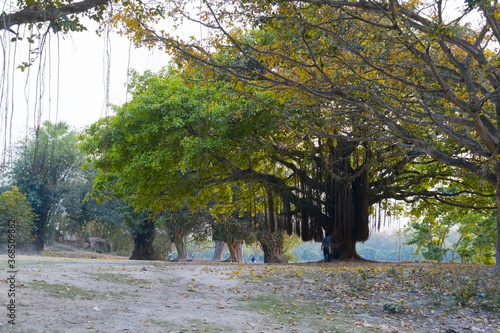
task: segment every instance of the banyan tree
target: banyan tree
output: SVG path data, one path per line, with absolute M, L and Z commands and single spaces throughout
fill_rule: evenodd
M 332 233 L 332 243 L 337 243 L 340 259 L 361 259 L 356 251 L 356 243 L 366 241 L 369 237 L 371 228 L 381 227 L 381 220 L 374 224 L 375 210 L 373 206 L 389 199 L 400 199 L 436 195 L 431 191 L 412 191 L 412 186 L 420 183 L 432 175 L 419 172 L 413 165 L 423 156 L 414 152 L 406 152 L 391 145 L 379 145 L 376 149 L 368 144 L 340 138 L 332 139 L 314 138 L 314 148 L 306 153 L 303 149 L 276 147 L 278 154 L 274 155 L 274 162 L 286 167 L 286 177 L 259 173 L 255 171 L 246 170 L 247 176 L 265 185 L 265 194 L 259 199 L 265 201 L 265 212 L 258 224 L 258 237 L 265 254 L 265 262 L 284 262 L 282 233 L 297 234 L 305 241 L 320 241 L 327 234 Z
M 311 173 L 299 172 L 298 176 L 299 190 L 293 198 L 296 209 L 295 225 L 291 226 L 293 219 L 289 219 L 288 233 L 294 227 L 296 233 L 305 241 L 313 240 L 320 241 L 324 234 L 331 234 L 333 242 L 341 244 L 340 249 L 340 258 L 358 258 L 356 251 L 356 243 L 366 241 L 369 236 L 369 220 L 370 188 L 366 158 L 357 156 L 358 143 L 337 139 L 334 144 L 334 140 L 326 140 L 324 147 L 320 146 L 318 150 L 326 149 L 329 155 L 312 156 Z
M 281 151 L 281 157 L 276 161 L 289 169 L 292 176 L 288 180 L 269 175 L 265 176 L 255 173 L 255 178 L 266 182 L 266 213 L 259 225 L 259 240 L 263 248 L 266 262 L 283 262 L 282 243 L 282 232 L 299 235 L 304 241 L 321 241 L 325 234 L 335 234 L 334 241 L 340 244 L 340 258 L 358 258 L 355 245 L 368 239 L 369 231 L 370 186 L 366 158 L 352 158 L 359 153 L 359 143 L 342 140 L 328 140 L 316 148 L 316 153 L 306 158 L 303 151 Z M 328 156 L 322 153 L 328 150 Z

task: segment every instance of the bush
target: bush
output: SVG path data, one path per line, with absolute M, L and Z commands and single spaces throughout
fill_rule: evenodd
M 33 220 L 35 216 L 31 209 L 31 205 L 27 200 L 25 195 L 19 192 L 18 188 L 15 186 L 12 190 L 4 192 L 0 195 L 0 243 L 7 243 L 8 232 L 12 225 L 9 221 L 15 221 L 14 227 L 16 239 L 15 239 L 17 247 L 29 245 L 33 240 L 32 232 L 34 228 L 34 224 Z

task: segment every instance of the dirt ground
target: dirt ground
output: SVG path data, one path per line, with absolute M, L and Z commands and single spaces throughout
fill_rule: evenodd
M 447 332 L 477 332 L 500 333 L 500 296 L 498 275 L 489 274 L 484 266 L 362 263 L 349 262 L 282 265 L 193 262 L 172 263 L 156 261 L 136 261 L 102 256 L 92 259 L 18 255 L 16 259 L 15 297 L 9 297 L 10 280 L 7 265 L 8 257 L 0 255 L 0 302 L 4 305 L 0 319 L 0 332 L 241 332 Z M 9 324 L 7 304 L 15 299 L 15 325 Z

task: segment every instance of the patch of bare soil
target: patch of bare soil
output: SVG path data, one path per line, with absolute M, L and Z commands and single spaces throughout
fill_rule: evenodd
M 4 304 L 0 322 L 0 331 L 11 332 L 257 332 L 475 332 L 500 333 L 498 275 L 487 274 L 488 267 L 457 265 L 396 264 L 342 262 L 327 264 L 297 264 L 291 265 L 237 264 L 206 262 L 173 263 L 106 258 L 93 259 L 20 256 L 16 258 L 17 270 L 15 285 L 15 326 L 8 323 L 7 311 L 9 282 L 7 278 L 7 256 L 0 256 L 0 265 L 4 276 L 0 276 L 0 302 Z

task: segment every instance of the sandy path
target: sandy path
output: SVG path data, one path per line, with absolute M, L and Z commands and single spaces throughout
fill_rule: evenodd
M 0 317 L 0 332 L 173 332 L 246 332 L 250 333 L 285 332 L 296 333 L 349 332 L 417 332 L 421 333 L 464 332 L 500 333 L 500 316 L 493 313 L 471 308 L 451 307 L 441 300 L 450 299 L 446 284 L 424 273 L 442 270 L 450 274 L 455 267 L 461 271 L 462 266 L 397 265 L 341 262 L 330 264 L 283 265 L 204 263 L 176 263 L 133 261 L 122 259 L 73 259 L 19 256 L 17 260 L 19 270 L 16 276 L 16 326 L 8 324 L 6 313 Z M 0 302 L 5 312 L 9 301 L 6 256 L 0 256 Z M 436 301 L 434 288 L 415 290 L 416 281 L 411 280 L 420 277 L 438 284 L 441 302 Z M 396 312 L 387 311 L 386 304 L 398 307 Z M 419 269 L 429 270 L 420 275 Z M 469 272 L 476 272 L 476 266 Z
M 16 298 L 16 332 L 87 332 L 91 331 L 114 332 L 138 332 L 147 328 L 147 332 L 175 332 L 204 331 L 259 332 L 268 330 L 257 323 L 268 320 L 266 316 L 241 309 L 241 302 L 237 301 L 239 288 L 245 282 L 234 278 L 232 273 L 237 265 L 215 265 L 211 268 L 198 264 L 186 263 L 169 264 L 152 262 L 121 260 L 123 261 L 69 260 L 65 262 L 50 262 L 23 264 L 17 275 Z M 6 303 L 7 291 L 2 291 L 0 296 L 2 303 Z M 12 325 L 0 320 L 4 325 L 3 329 L 12 329 Z M 71 297 L 71 292 L 77 292 L 77 296 Z

